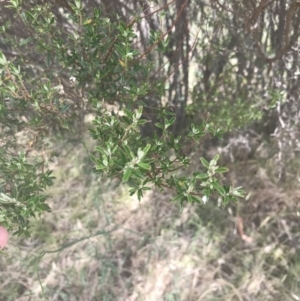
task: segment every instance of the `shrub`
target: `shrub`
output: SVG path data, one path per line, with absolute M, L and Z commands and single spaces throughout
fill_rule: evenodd
M 149 190 L 154 186 L 162 190 L 168 188 L 177 192 L 172 202 L 178 202 L 183 206 L 186 202 L 200 204 L 215 196 L 221 198 L 224 204 L 243 196 L 242 188 L 235 188 L 222 184 L 220 175 L 228 170 L 217 165 L 218 154 L 209 162 L 203 157 L 199 158 L 203 167 L 189 176 L 177 175 L 176 171 L 187 167 L 199 149 L 202 137 L 208 134 L 220 138 L 225 131 L 208 122 L 198 125 L 190 124 L 188 135 L 182 137 L 174 133 L 172 126 L 177 118 L 168 104 L 155 107 L 156 130 L 146 136 L 141 134 L 142 128 L 154 120 L 145 119 L 143 112 L 146 105 L 144 100 L 149 94 L 153 97 L 161 97 L 165 95 L 165 83 L 158 79 L 153 83 L 149 78 L 155 67 L 147 55 L 155 51 L 159 54 L 166 51 L 168 44 L 167 34 L 151 32 L 152 38 L 147 49 L 143 52 L 138 46 L 138 38 L 133 27 L 143 18 L 139 12 L 126 24 L 118 18 L 116 23 L 102 15 L 101 9 L 95 9 L 88 14 L 84 12 L 82 3 L 78 0 L 71 4 L 69 12 L 64 14 L 65 22 L 61 24 L 49 5 L 26 7 L 18 0 L 11 0 L 9 8 L 15 11 L 15 17 L 22 22 L 28 36 L 18 39 L 9 34 L 10 21 L 0 28 L 5 40 L 5 45 L 18 55 L 5 55 L 5 51 L 0 53 L 0 113 L 1 117 L 0 188 L 0 223 L 10 230 L 15 229 L 17 234 L 30 234 L 29 225 L 30 218 L 50 209 L 46 202 L 48 197 L 45 193 L 47 187 L 53 184 L 52 171 L 47 169 L 47 163 L 53 155 L 52 137 L 58 133 L 67 133 L 74 136 L 83 129 L 86 113 L 94 116 L 90 133 L 98 145 L 92 158 L 94 165 L 94 172 L 116 178 L 121 182 L 128 184 L 131 195 L 137 194 L 139 201 L 143 196 L 144 191 Z M 116 108 L 112 112 L 108 105 L 112 105 Z

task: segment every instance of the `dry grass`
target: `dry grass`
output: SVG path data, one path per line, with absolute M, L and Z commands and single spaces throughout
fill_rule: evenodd
M 246 234 L 253 238 L 253 244 L 245 244 L 236 232 L 235 218 L 236 210 L 234 206 L 224 209 L 212 204 L 185 207 L 182 213 L 175 205 L 168 202 L 170 196 L 153 191 L 146 195 L 141 204 L 134 198 L 129 197 L 126 189 L 122 187 L 114 187 L 115 183 L 100 178 L 90 173 L 90 163 L 87 159 L 86 149 L 83 145 L 57 145 L 63 153 L 53 165 L 57 178 L 56 185 L 48 192 L 53 196 L 51 200 L 52 213 L 45 215 L 33 222 L 33 234 L 31 239 L 11 239 L 10 245 L 0 256 L 1 277 L 0 288 L 0 301 L 25 301 L 29 300 L 104 301 L 116 300 L 133 301 L 181 300 L 194 301 L 235 301 L 300 300 L 300 218 L 299 193 L 284 193 L 264 179 L 264 185 L 258 168 L 252 167 L 255 171 L 252 180 L 242 184 L 247 186 L 252 193 L 248 201 L 241 205 L 240 210 Z M 87 149 L 91 150 L 93 146 L 92 142 L 86 137 Z M 235 168 L 235 176 L 242 172 Z

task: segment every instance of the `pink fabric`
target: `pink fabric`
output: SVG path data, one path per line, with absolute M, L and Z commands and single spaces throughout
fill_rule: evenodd
M 4 248 L 6 245 L 8 241 L 8 237 L 9 237 L 7 230 L 2 226 L 0 226 L 0 249 Z

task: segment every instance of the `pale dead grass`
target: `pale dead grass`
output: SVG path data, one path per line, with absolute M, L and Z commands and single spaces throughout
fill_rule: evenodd
M 0 300 L 32 301 L 41 300 L 58 301 L 63 300 L 95 301 L 99 300 L 152 301 L 162 300 L 175 301 L 180 300 L 197 301 L 237 301 L 297 300 L 300 296 L 300 237 L 299 206 L 300 195 L 297 191 L 284 192 L 264 180 L 265 184 L 251 190 L 249 200 L 242 205 L 240 209 L 246 234 L 253 238 L 254 244 L 248 245 L 242 241 L 236 232 L 235 219 L 236 209 L 233 205 L 230 210 L 220 208 L 213 204 L 202 206 L 186 206 L 181 213 L 177 206 L 169 202 L 171 196 L 168 192 L 163 194 L 153 191 L 147 194 L 140 204 L 136 198 L 130 198 L 126 189 L 86 172 L 84 160 L 85 154 L 83 146 L 71 147 L 66 145 L 64 152 L 53 165 L 57 179 L 56 186 L 49 191 L 53 197 L 50 202 L 53 212 L 43 216 L 39 222 L 34 222 L 32 239 L 12 239 L 9 246 L 0 258 L 1 275 L 0 290 Z M 259 183 L 259 174 L 256 174 L 251 183 Z M 92 149 L 92 143 L 87 140 L 88 149 Z

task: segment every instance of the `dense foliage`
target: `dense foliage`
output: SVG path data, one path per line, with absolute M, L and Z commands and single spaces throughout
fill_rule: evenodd
M 243 195 L 243 190 L 223 184 L 221 174 L 228 170 L 217 165 L 218 154 L 209 162 L 198 154 L 206 135 L 220 138 L 227 129 L 247 128 L 250 123 L 259 136 L 274 134 L 279 177 L 285 177 L 285 159 L 294 155 L 290 147 L 298 148 L 297 130 L 299 121 L 296 102 L 299 88 L 298 38 L 299 34 L 299 1 L 272 1 L 200 1 L 177 0 L 169 1 L 116 1 L 113 5 L 108 1 L 86 3 L 79 1 L 31 1 L 11 0 L 1 4 L 0 76 L 1 151 L 0 156 L 0 223 L 9 229 L 28 234 L 30 217 L 48 210 L 46 188 L 55 181 L 47 165 L 54 155 L 52 138 L 56 135 L 79 137 L 85 126 L 85 117 L 94 116 L 90 132 L 98 145 L 92 157 L 95 172 L 113 177 L 130 186 L 130 193 L 142 197 L 144 192 L 154 186 L 160 189 L 170 188 L 176 192 L 173 202 L 204 203 L 213 197 L 219 197 L 224 204 Z M 189 175 L 179 170 L 185 170 L 197 155 L 203 167 Z
M 72 12 L 64 15 L 65 23 L 59 27 L 57 17 L 52 13 L 50 5 L 35 5 L 24 9 L 20 0 L 12 0 L 8 8 L 15 11 L 14 18 L 18 18 L 28 30 L 28 36 L 18 40 L 9 35 L 10 22 L 5 23 L 1 29 L 6 38 L 3 42 L 21 55 L 12 55 L 9 60 L 4 53 L 0 52 L 1 80 L 1 166 L 1 212 L 0 223 L 10 229 L 17 228 L 17 234 L 29 234 L 29 218 L 46 210 L 50 210 L 46 202 L 45 188 L 53 183 L 52 171 L 47 169 L 47 162 L 51 157 L 51 138 L 55 131 L 69 130 L 70 136 L 84 125 L 84 116 L 88 113 L 94 116 L 93 126 L 90 130 L 92 137 L 99 143 L 92 158 L 95 164 L 95 172 L 118 178 L 130 186 L 130 194 L 136 194 L 140 200 L 145 190 L 150 190 L 153 184 L 160 189 L 167 188 L 173 189 L 177 193 L 172 201 L 182 204 L 206 202 L 211 196 L 218 195 L 225 205 L 229 200 L 236 200 L 244 194 L 240 188 L 235 189 L 222 184 L 218 175 L 228 170 L 217 165 L 218 154 L 209 162 L 201 157 L 203 168 L 189 176 L 178 176 L 174 171 L 189 166 L 191 152 L 195 153 L 203 136 L 209 134 L 220 137 L 224 131 L 207 122 L 197 125 L 192 124 L 186 137 L 178 136 L 173 126 L 177 116 L 169 108 L 169 104 L 155 108 L 157 119 L 155 126 L 158 130 L 147 136 L 141 134 L 142 126 L 151 121 L 143 118 L 144 99 L 150 94 L 154 97 L 161 97 L 165 95 L 165 84 L 161 81 L 150 81 L 151 74 L 155 71 L 155 64 L 148 60 L 148 54 L 154 51 L 162 54 L 169 45 L 165 34 L 152 31 L 148 48 L 142 52 L 136 44 L 137 36 L 133 26 L 143 18 L 140 11 L 126 24 L 119 18 L 114 22 L 102 15 L 101 9 L 94 9 L 88 14 L 83 11 L 83 4 L 78 0 L 69 6 Z M 28 54 L 29 49 L 36 51 L 38 56 L 31 58 Z M 107 104 L 116 105 L 117 109 L 112 112 L 108 110 Z M 30 59 L 36 60 L 41 59 L 39 65 L 30 63 Z M 67 92 L 64 84 L 65 79 L 69 79 Z

